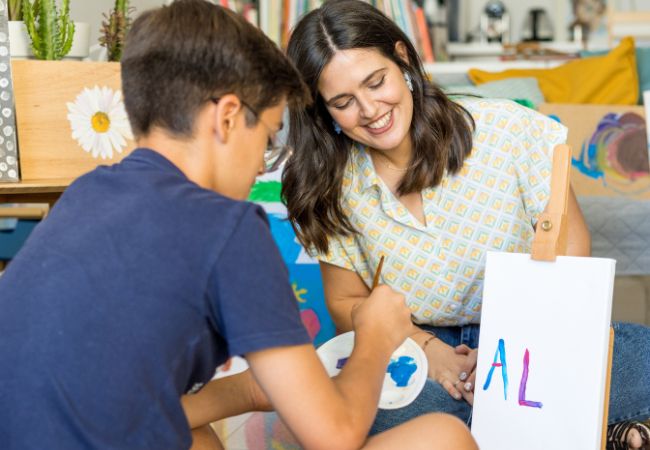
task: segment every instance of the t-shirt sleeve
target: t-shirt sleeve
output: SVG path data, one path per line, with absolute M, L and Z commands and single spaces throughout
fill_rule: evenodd
M 210 279 L 209 294 L 213 307 L 217 312 L 217 325 L 227 343 L 230 355 L 242 355 L 246 353 L 276 347 L 298 345 L 310 343 L 310 339 L 301 321 L 297 304 L 288 276 L 288 270 L 272 237 L 265 213 L 257 205 L 249 205 L 220 254 L 213 268 Z
M 370 275 L 368 268 L 367 259 L 362 251 L 356 236 L 352 235 L 348 236 L 341 236 L 337 235 L 328 237 L 328 251 L 325 253 L 320 253 L 314 248 L 309 250 L 310 255 L 320 261 L 328 263 L 357 273 L 367 282 Z
M 549 117 L 527 108 L 521 107 L 520 132 L 518 154 L 515 155 L 515 169 L 517 173 L 518 186 L 527 216 L 531 219 L 532 224 L 536 224 L 539 216 L 545 209 L 550 197 L 550 186 L 553 152 L 555 146 L 566 142 L 567 134 L 567 128 Z

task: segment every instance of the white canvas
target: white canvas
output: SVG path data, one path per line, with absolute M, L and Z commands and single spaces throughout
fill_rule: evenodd
M 472 432 L 482 450 L 600 449 L 604 407 L 615 260 L 599 258 L 559 257 L 556 262 L 533 261 L 529 255 L 488 252 L 485 278 L 472 427 Z M 495 366 L 489 386 L 484 389 L 501 338 L 504 344 L 508 383 L 505 393 L 501 367 Z M 528 370 L 524 393 L 520 394 L 526 349 L 528 352 Z

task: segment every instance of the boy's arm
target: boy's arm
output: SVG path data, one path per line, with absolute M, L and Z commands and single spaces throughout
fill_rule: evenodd
M 358 339 L 354 351 L 338 377 L 330 380 L 312 345 L 276 348 L 257 352 L 247 355 L 252 371 L 285 423 L 305 449 L 359 448 L 363 445 L 375 416 L 386 368 L 393 349 L 385 344 L 374 345 L 366 340 Z
M 378 286 L 366 301 L 352 311 L 355 333 L 355 344 L 353 352 L 338 376 L 333 379 L 329 378 L 313 347 L 309 345 L 279 347 L 250 353 L 246 355 L 254 376 L 286 424 L 304 448 L 313 449 L 323 448 L 332 449 L 360 448 L 365 441 L 375 415 L 387 366 L 392 353 L 406 338 L 410 329 L 410 311 L 405 305 L 403 296 L 394 292 L 387 286 Z
M 272 408 L 266 396 L 248 369 L 243 372 L 214 380 L 208 383 L 198 393 L 182 396 L 181 402 L 191 428 L 196 428 L 218 420 L 252 411 L 268 411 Z

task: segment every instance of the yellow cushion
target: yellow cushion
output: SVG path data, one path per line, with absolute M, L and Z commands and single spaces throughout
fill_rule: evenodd
M 537 78 L 540 88 L 544 95 L 546 102 L 559 103 L 623 104 L 628 105 L 636 104 L 639 94 L 639 83 L 636 65 L 635 47 L 633 38 L 629 37 L 623 39 L 617 47 L 604 56 L 575 60 L 551 69 L 512 69 L 494 73 L 471 68 L 468 74 L 470 79 L 476 84 L 480 84 L 497 80 L 515 77 L 533 77 Z

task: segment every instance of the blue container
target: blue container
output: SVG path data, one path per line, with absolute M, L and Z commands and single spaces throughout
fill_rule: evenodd
M 24 220 L 0 219 L 0 225 L 5 225 L 0 227 L 0 260 L 4 260 L 7 261 L 12 259 L 20 249 L 34 228 L 39 222 L 39 220 Z

